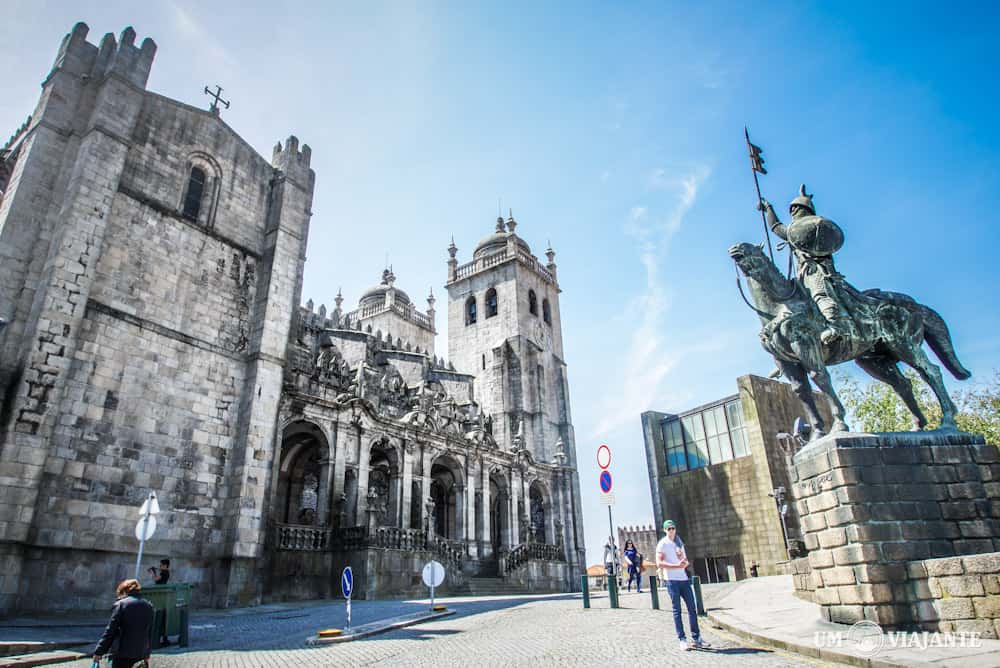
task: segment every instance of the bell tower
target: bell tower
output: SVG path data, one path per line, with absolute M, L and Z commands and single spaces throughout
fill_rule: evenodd
M 550 247 L 546 250 L 547 264 L 533 255 L 527 242 L 515 233 L 517 223 L 511 214 L 507 219 L 497 218 L 495 231 L 476 245 L 471 262 L 459 266 L 454 239 L 449 247 L 448 274 L 448 356 L 459 371 L 474 375 L 475 399 L 486 413 L 492 416 L 494 437 L 505 449 L 528 449 L 536 461 L 551 462 L 556 454 L 556 444 L 561 438 L 568 449 L 569 466 L 576 466 L 569 406 L 568 385 L 563 350 L 555 253 Z

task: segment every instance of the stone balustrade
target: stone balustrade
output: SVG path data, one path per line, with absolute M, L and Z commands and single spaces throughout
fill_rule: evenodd
M 276 526 L 277 544 L 278 550 L 315 551 L 324 551 L 330 548 L 331 529 L 301 525 L 279 524 Z

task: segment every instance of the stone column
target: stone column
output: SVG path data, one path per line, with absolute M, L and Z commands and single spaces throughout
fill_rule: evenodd
M 478 553 L 475 532 L 475 490 L 474 459 L 470 455 L 467 459 L 466 468 L 465 522 L 465 528 L 464 532 L 470 556 L 473 558 L 478 558 Z
M 422 486 L 421 493 L 422 497 L 420 506 L 421 510 L 421 529 L 427 526 L 428 514 L 428 501 L 430 497 L 431 474 L 430 476 L 432 455 L 432 451 L 428 444 L 423 444 L 422 461 L 423 465 Z M 433 526 L 430 526 L 430 532 L 433 531 Z
M 414 445 L 412 441 L 404 441 L 402 451 L 403 455 L 402 460 L 402 488 L 400 496 L 401 501 L 400 518 L 398 526 L 404 529 L 410 529 L 411 512 L 412 496 L 412 481 L 414 457 L 413 456 Z
M 330 493 L 334 472 L 334 461 L 329 455 L 320 461 L 321 471 L 319 483 L 317 506 L 317 526 L 325 526 L 329 525 L 330 500 L 331 496 Z
M 348 433 L 339 421 L 335 420 L 332 425 L 331 434 L 331 449 L 333 462 L 331 496 L 336 512 L 346 512 L 346 510 L 338 507 L 345 492 L 346 458 L 348 443 Z
M 522 482 L 520 469 L 515 466 L 511 469 L 510 478 L 509 511 L 509 526 L 508 547 L 513 548 L 520 544 L 520 519 L 518 509 L 518 503 L 521 498 L 521 492 Z
M 364 445 L 364 438 L 360 424 L 357 429 L 358 447 L 358 482 L 357 505 L 357 517 L 359 522 L 367 522 L 368 498 L 367 500 L 370 461 L 370 449 Z
M 490 484 L 490 467 L 489 462 L 484 460 L 481 465 L 482 481 L 483 488 L 482 495 L 483 500 L 481 509 L 482 515 L 483 538 L 484 554 L 479 556 L 493 556 L 492 552 L 491 535 L 491 515 L 490 511 L 491 507 Z

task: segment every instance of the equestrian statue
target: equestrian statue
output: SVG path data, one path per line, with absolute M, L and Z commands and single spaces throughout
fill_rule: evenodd
M 853 360 L 871 376 L 890 385 L 911 412 L 915 431 L 925 428 L 927 421 L 917 402 L 910 382 L 901 372 L 898 361 L 911 366 L 932 389 L 941 407 L 941 430 L 956 430 L 954 405 L 944 385 L 940 368 L 929 359 L 921 345 L 925 342 L 954 377 L 963 381 L 972 374 L 958 361 L 946 323 L 937 312 L 906 295 L 877 289 L 858 291 L 835 269 L 833 255 L 844 245 L 844 233 L 834 221 L 816 214 L 813 198 L 803 185 L 790 206 L 791 223 L 782 225 L 769 201 L 759 196 L 758 209 L 765 215 L 767 226 L 789 246 L 798 268 L 786 277 L 758 245 L 743 243 L 732 246 L 728 252 L 746 279 L 750 295 L 748 303 L 762 320 L 760 335 L 763 348 L 775 357 L 780 374 L 789 379 L 795 392 L 805 406 L 813 440 L 826 433 L 848 431 L 843 406 L 836 393 L 826 367 Z M 816 407 L 810 381 L 822 392 L 830 406 L 833 422 L 828 431 Z M 751 160 L 760 159 L 759 149 L 751 144 Z M 767 173 L 755 162 L 755 173 Z

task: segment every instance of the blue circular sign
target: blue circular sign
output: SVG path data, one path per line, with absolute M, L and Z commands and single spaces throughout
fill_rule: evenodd
M 607 493 L 611 492 L 612 486 L 612 478 L 610 472 L 605 470 L 601 472 L 600 477 L 600 485 L 602 492 Z
M 351 567 L 349 566 L 344 569 L 341 580 L 342 592 L 345 598 L 350 598 L 353 590 L 353 573 Z

